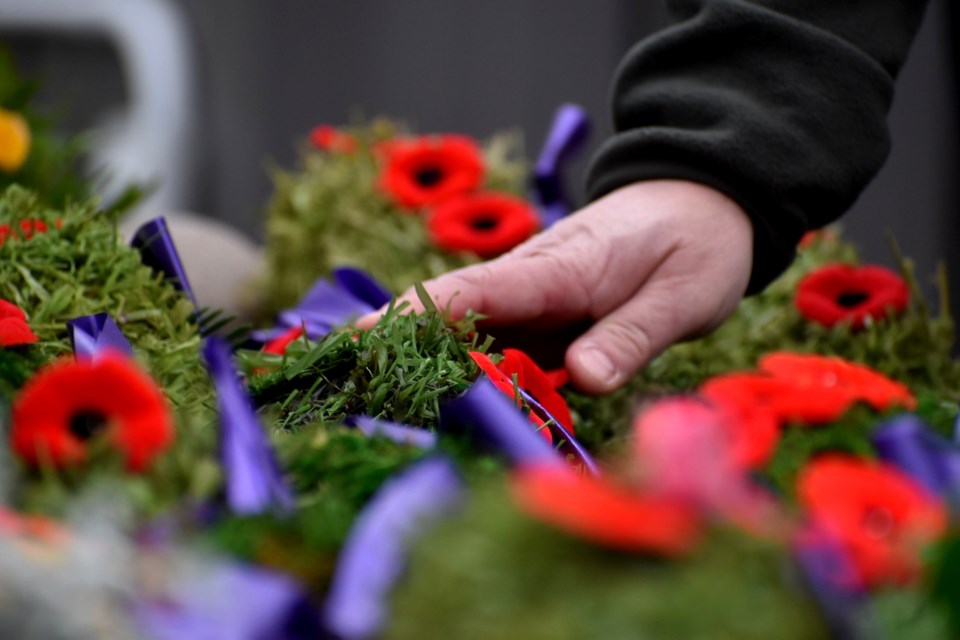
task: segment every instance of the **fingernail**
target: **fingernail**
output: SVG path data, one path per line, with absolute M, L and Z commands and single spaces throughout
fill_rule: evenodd
M 588 347 L 581 352 L 578 358 L 581 365 L 592 377 L 608 385 L 614 384 L 619 379 L 619 373 L 616 367 L 609 357 L 603 352 L 596 348 Z

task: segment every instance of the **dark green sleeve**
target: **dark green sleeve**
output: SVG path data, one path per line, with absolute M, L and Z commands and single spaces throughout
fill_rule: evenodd
M 615 134 L 598 149 L 588 172 L 588 191 L 592 199 L 637 180 L 664 178 L 690 179 L 712 186 L 734 198 L 749 213 L 755 228 L 754 268 L 748 293 L 759 291 L 784 270 L 794 258 L 796 243 L 805 231 L 825 225 L 845 213 L 885 160 L 890 146 L 886 122 L 895 80 L 923 15 L 926 0 L 667 0 L 674 24 L 635 45 L 618 70 L 612 94 Z

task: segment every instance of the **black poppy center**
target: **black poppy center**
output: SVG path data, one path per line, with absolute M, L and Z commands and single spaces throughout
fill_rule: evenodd
M 103 413 L 93 410 L 83 410 L 73 414 L 69 421 L 68 428 L 71 433 L 78 438 L 85 441 L 88 440 L 101 431 L 107 424 L 107 418 Z
M 493 230 L 498 226 L 499 222 L 495 216 L 489 215 L 480 215 L 470 220 L 470 225 L 475 231 L 485 232 Z
M 841 306 L 847 308 L 852 308 L 858 306 L 870 298 L 869 294 L 858 291 L 851 291 L 849 292 L 844 292 L 837 297 L 837 303 Z
M 421 186 L 427 188 L 435 186 L 444 179 L 444 173 L 441 168 L 433 165 L 428 165 L 419 168 L 415 173 L 414 177 L 417 183 Z

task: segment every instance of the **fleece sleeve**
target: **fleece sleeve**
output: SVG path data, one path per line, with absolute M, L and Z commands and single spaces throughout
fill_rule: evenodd
M 905 59 L 925 8 L 926 0 L 666 0 L 673 23 L 635 46 L 621 63 L 611 92 L 615 134 L 599 148 L 587 172 L 588 195 L 594 199 L 634 181 L 663 178 L 686 179 L 710 185 L 736 200 L 750 216 L 755 229 L 754 266 L 748 293 L 758 292 L 785 269 L 794 258 L 796 243 L 805 231 L 825 225 L 842 215 L 880 168 L 890 150 L 886 119 L 892 100 L 894 80 Z

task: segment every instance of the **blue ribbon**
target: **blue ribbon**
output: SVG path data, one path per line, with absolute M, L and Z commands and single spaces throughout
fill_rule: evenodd
M 903 471 L 936 496 L 951 498 L 955 501 L 960 498 L 960 446 L 937 433 L 915 414 L 902 414 L 883 423 L 871 436 L 872 443 L 880 458 Z
M 501 453 L 514 465 L 532 463 L 565 465 L 563 458 L 534 430 L 526 417 L 510 399 L 495 387 L 482 375 L 468 390 L 459 397 L 447 402 L 441 407 L 440 418 L 441 428 L 451 432 L 464 430 L 482 445 Z
M 106 352 L 114 352 L 133 357 L 134 353 L 132 347 L 112 318 L 106 313 L 83 316 L 66 321 L 74 353 L 77 359 L 93 359 Z
M 324 608 L 324 626 L 332 636 L 344 640 L 358 640 L 376 637 L 386 621 L 386 603 L 388 595 L 401 574 L 406 563 L 407 549 L 411 539 L 422 532 L 425 525 L 454 510 L 464 500 L 465 488 L 451 461 L 438 455 L 421 461 L 387 481 L 358 516 L 341 551 Z
M 332 281 L 320 277 L 295 307 L 283 311 L 279 314 L 276 325 L 271 329 L 252 332 L 253 339 L 262 344 L 274 339 L 294 327 L 304 327 L 309 338 L 315 340 L 329 333 L 334 327 L 341 326 L 360 316 L 380 308 L 391 299 L 392 295 L 371 277 L 360 269 L 345 267 L 333 270 Z
M 134 603 L 133 618 L 139 631 L 151 640 L 219 640 L 227 638 L 234 640 L 311 640 L 322 637 L 320 613 L 310 601 L 307 593 L 289 576 L 248 565 L 222 562 L 214 564 L 206 570 L 192 572 L 188 575 L 178 575 L 161 596 L 142 598 Z
M 220 444 L 220 456 L 225 475 L 226 498 L 228 506 L 233 512 L 246 515 L 260 513 L 271 508 L 290 510 L 294 505 L 292 493 L 282 476 L 279 464 L 265 432 L 253 409 L 251 401 L 241 383 L 231 362 L 231 352 L 228 344 L 218 337 L 206 338 L 203 352 L 218 395 L 221 427 Z
M 550 226 L 571 212 L 572 207 L 563 184 L 563 170 L 568 161 L 580 151 L 589 135 L 590 126 L 587 114 L 581 107 L 571 104 L 563 104 L 556 112 L 547 137 L 536 164 L 534 174 L 534 196 L 539 208 L 541 219 L 545 227 Z
M 377 419 L 367 416 L 359 415 L 348 418 L 345 422 L 350 426 L 354 426 L 368 437 L 383 437 L 399 444 L 409 445 L 424 449 L 431 449 L 435 447 L 437 442 L 437 436 L 435 432 L 429 430 Z
M 793 555 L 809 593 L 816 603 L 830 631 L 830 637 L 839 640 L 864 640 L 875 637 L 875 622 L 869 601 L 863 592 L 855 588 L 842 586 L 840 577 L 852 575 L 852 568 L 849 559 L 841 548 L 823 535 L 818 535 L 816 540 L 807 540 L 794 547 Z
M 164 218 L 158 217 L 142 225 L 135 233 L 131 241 L 131 246 L 140 252 L 142 263 L 163 274 L 177 290 L 184 292 L 196 307 L 197 302 L 186 275 L 186 271 L 181 261 Z

